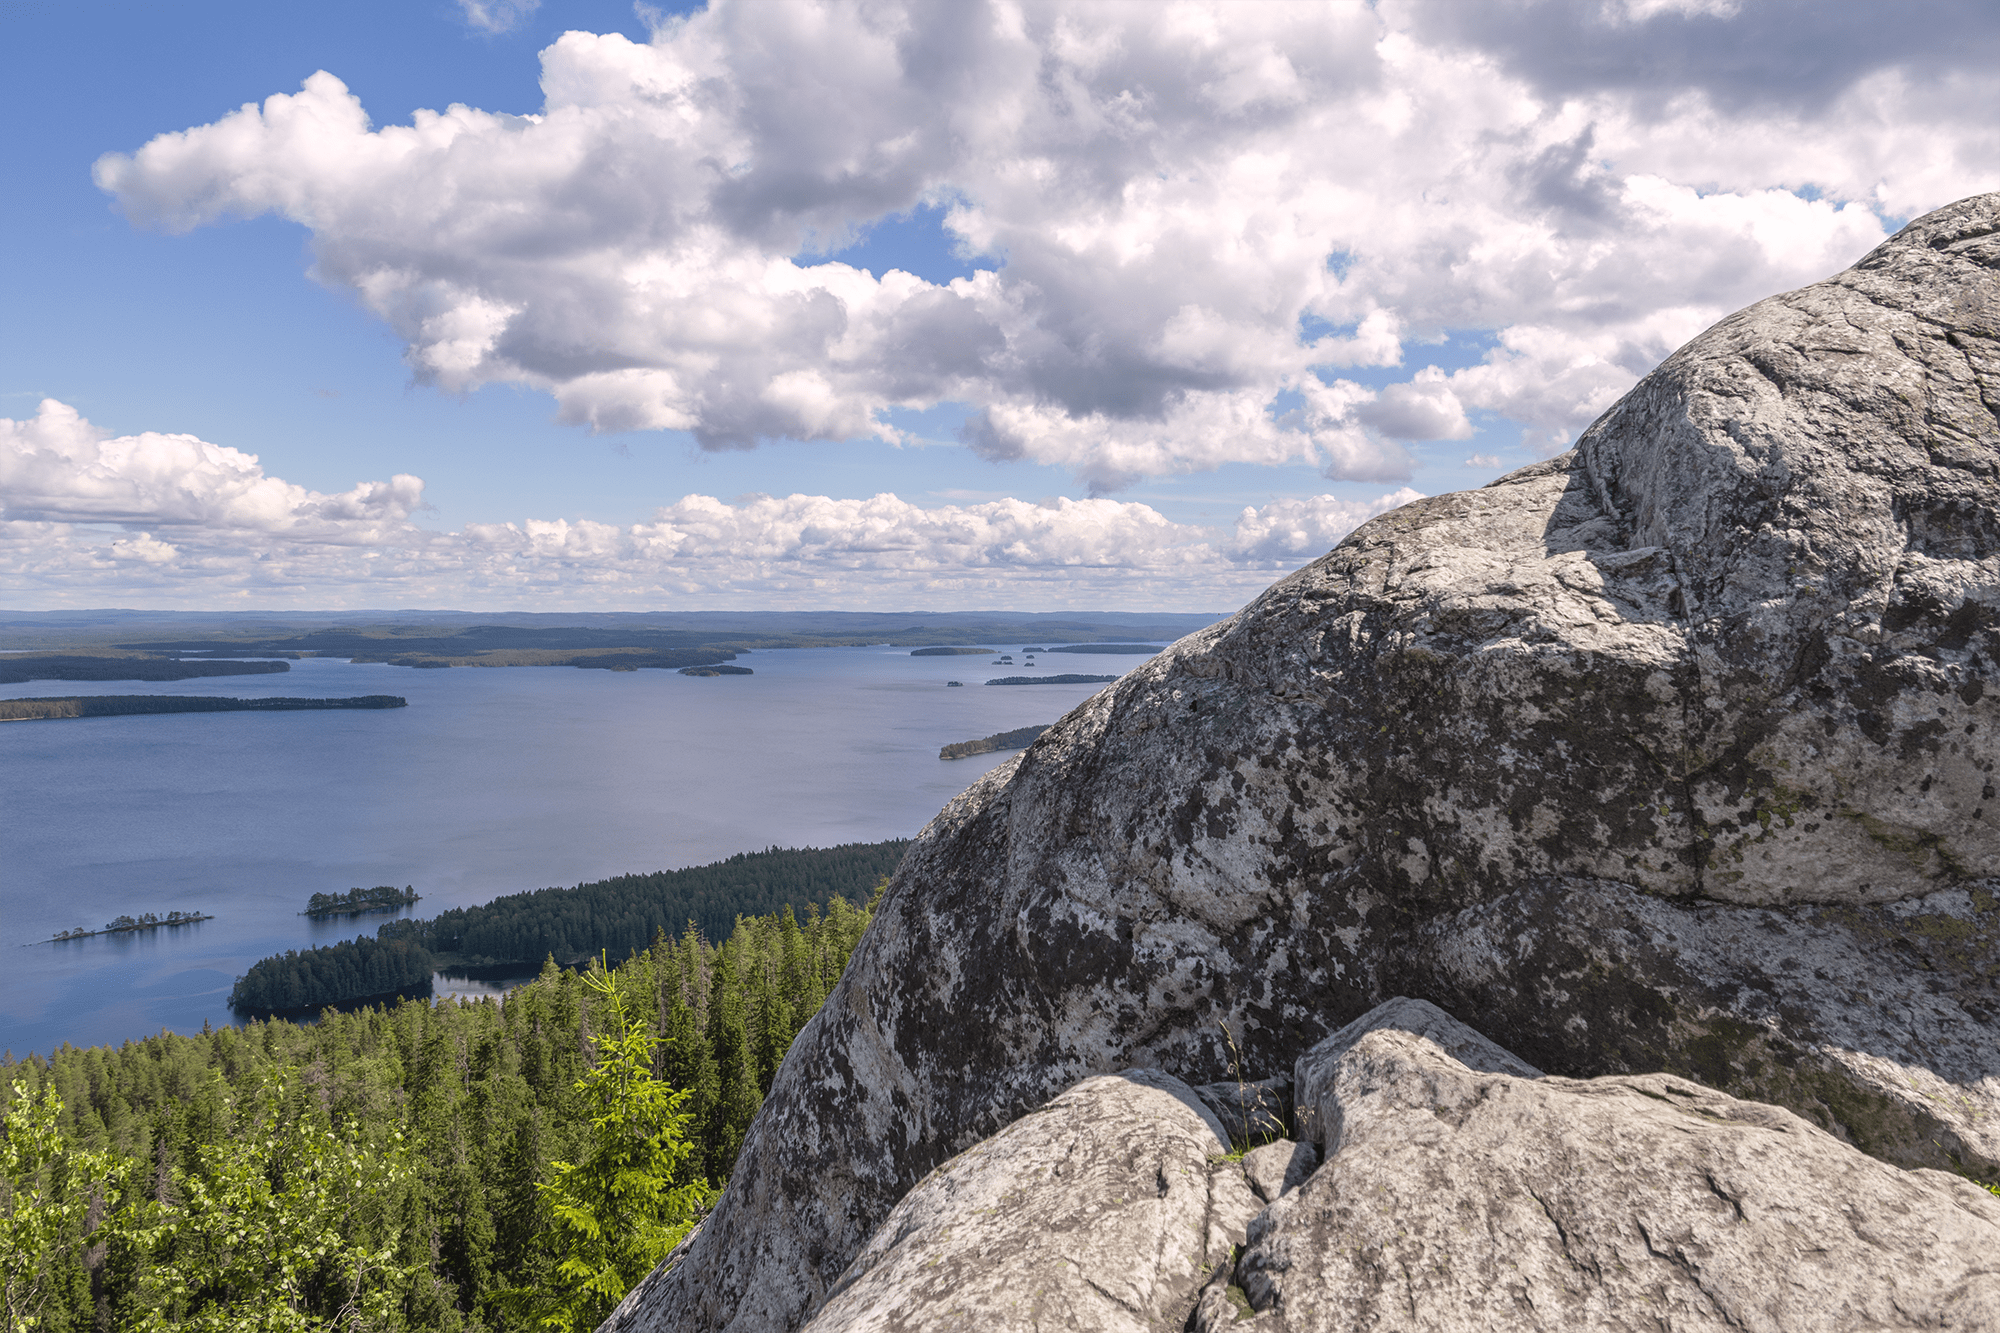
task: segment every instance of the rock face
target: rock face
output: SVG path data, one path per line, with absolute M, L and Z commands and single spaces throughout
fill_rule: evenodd
M 1471 492 L 1423 500 L 1375 520 L 1222 624 L 1185 639 L 1088 702 L 945 809 L 909 853 L 846 977 L 794 1046 L 749 1136 L 727 1193 L 678 1266 L 635 1289 L 611 1327 L 702 1330 L 798 1328 L 913 1183 L 1085 1076 L 1142 1064 L 1197 1084 L 1278 1074 L 1323 1036 L 1397 993 L 1429 998 L 1542 1070 L 1574 1076 L 1664 1071 L 1772 1102 L 1888 1161 L 2000 1174 L 1999 809 L 1994 778 L 2000 710 L 2000 195 L 1976 197 L 1921 219 L 1842 274 L 1735 314 L 1675 353 L 1560 457 Z
M 941 1167 L 908 1192 L 848 1269 L 808 1328 L 814 1333 L 963 1328 L 993 1331 L 1077 1328 L 1124 1333 L 1183 1327 L 1203 1280 L 1245 1240 L 1245 1225 L 1263 1203 L 1253 1197 L 1237 1164 L 1220 1160 L 1227 1150 L 1219 1125 L 1186 1084 L 1153 1070 L 1128 1070 L 1088 1079 Z
M 1482 1333 L 1488 1330 L 1769 1330 L 1986 1329 L 2000 1327 L 2000 1200 L 1954 1175 L 1880 1164 L 1781 1108 L 1737 1100 L 1668 1075 L 1542 1080 L 1470 1068 L 1392 1018 L 1334 1040 L 1311 1058 L 1325 1076 L 1320 1098 L 1327 1164 L 1250 1223 L 1250 1243 L 1232 1273 L 1219 1273 L 1202 1298 L 1197 1329 L 1329 1333 L 1360 1328 Z M 1427 1030 L 1457 1027 L 1440 1013 Z

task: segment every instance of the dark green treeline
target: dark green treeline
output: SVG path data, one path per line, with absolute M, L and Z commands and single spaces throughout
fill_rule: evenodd
M 475 975 L 521 975 L 551 955 L 567 965 L 607 952 L 614 959 L 643 948 L 662 930 L 675 934 L 688 921 L 710 939 L 728 935 L 738 914 L 768 914 L 789 903 L 802 912 L 809 905 L 825 908 L 835 896 L 858 902 L 899 863 L 909 841 L 742 853 L 710 865 L 507 895 L 478 906 L 454 909 L 428 920 L 396 920 L 381 926 L 374 941 L 365 938 L 268 957 L 253 965 L 232 990 L 231 1005 L 245 1015 L 297 1012 L 424 989 L 434 970 L 464 969 Z
M 50 1059 L 0 1064 L 0 1101 L 16 1079 L 61 1093 L 63 1137 L 79 1148 L 116 1153 L 145 1196 L 165 1202 L 218 1159 L 214 1149 L 269 1130 L 245 1111 L 276 1078 L 286 1090 L 286 1113 L 371 1151 L 407 1153 L 413 1170 L 352 1223 L 356 1246 L 394 1246 L 396 1328 L 415 1330 L 511 1330 L 531 1327 L 518 1293 L 549 1284 L 548 1216 L 536 1183 L 549 1180 L 551 1161 L 575 1161 L 590 1129 L 575 1085 L 592 1063 L 601 1007 L 577 974 L 547 962 L 540 976 L 504 1001 L 410 1001 L 343 1014 L 329 1010 L 311 1025 L 277 1019 L 185 1037 L 166 1034 L 112 1047 L 62 1048 Z M 844 970 L 873 909 L 836 896 L 799 918 L 790 909 L 739 919 L 718 947 L 691 924 L 677 938 L 662 934 L 612 973 L 628 1007 L 656 1033 L 655 1074 L 689 1093 L 687 1136 L 698 1147 L 681 1172 L 721 1187 L 786 1050 Z M 76 1244 L 61 1264 L 51 1330 L 134 1328 L 148 1321 L 147 1253 L 116 1241 Z M 117 1237 L 116 1206 L 93 1210 L 86 1224 Z M 176 1322 L 201 1316 L 199 1292 L 170 1316 Z M 329 1283 L 322 1321 L 346 1298 Z

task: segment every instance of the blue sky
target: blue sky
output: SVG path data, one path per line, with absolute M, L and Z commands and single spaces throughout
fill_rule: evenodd
M 1482 483 L 1556 451 L 1665 353 L 1727 311 L 1847 265 L 1909 215 L 2000 184 L 1992 106 L 1996 21 L 1973 5 L 1919 31 L 1882 31 L 1871 5 L 1739 6 L 1712 1 L 1451 5 L 727 5 L 708 7 L 434 0 L 407 5 L 9 3 L 0 8 L 9 137 L 0 150 L 0 606 L 454 606 L 481 609 L 738 607 L 1228 609 L 1394 502 Z

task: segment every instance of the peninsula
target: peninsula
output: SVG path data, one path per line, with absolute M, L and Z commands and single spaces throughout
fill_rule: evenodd
M 0 700 L 0 722 L 196 712 L 335 710 L 375 710 L 407 707 L 407 700 L 399 696 L 372 695 L 343 698 L 299 698 L 293 697 L 247 698 L 167 695 L 108 695 L 69 697 L 44 697 Z
M 1047 676 L 1011 676 L 987 680 L 986 685 L 1075 684 L 1092 684 L 1111 683 L 1118 678 L 1113 675 L 1099 675 L 1064 673 Z
M 977 755 L 1025 748 L 1049 728 L 1049 724 L 1024 727 L 996 734 L 980 739 L 945 745 L 939 752 L 940 760 L 953 760 Z

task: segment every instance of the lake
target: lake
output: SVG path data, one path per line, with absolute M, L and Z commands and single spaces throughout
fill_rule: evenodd
M 950 799 L 1007 755 L 939 761 L 939 746 L 1056 719 L 1102 685 L 984 687 L 986 678 L 1023 673 L 984 656 L 912 657 L 905 648 L 767 650 L 738 657 L 753 676 L 693 678 L 662 670 L 625 672 L 557 667 L 415 669 L 308 658 L 284 674 L 157 682 L 34 682 L 0 687 L 0 697 L 146 693 L 248 697 L 400 694 L 411 706 L 400 710 L 156 715 L 0 724 L 0 951 L 0 1046 L 18 1056 L 233 1021 L 225 1001 L 234 979 L 263 955 L 373 932 L 386 914 L 317 922 L 298 916 L 311 894 L 384 884 L 416 886 L 419 917 L 522 890 L 701 864 L 768 846 L 821 846 L 913 835 Z M 35 945 L 60 930 L 173 909 L 214 914 L 211 922 L 149 933 Z M 1123 673 L 1145 658 L 1066 654 L 1044 658 L 1043 672 Z

